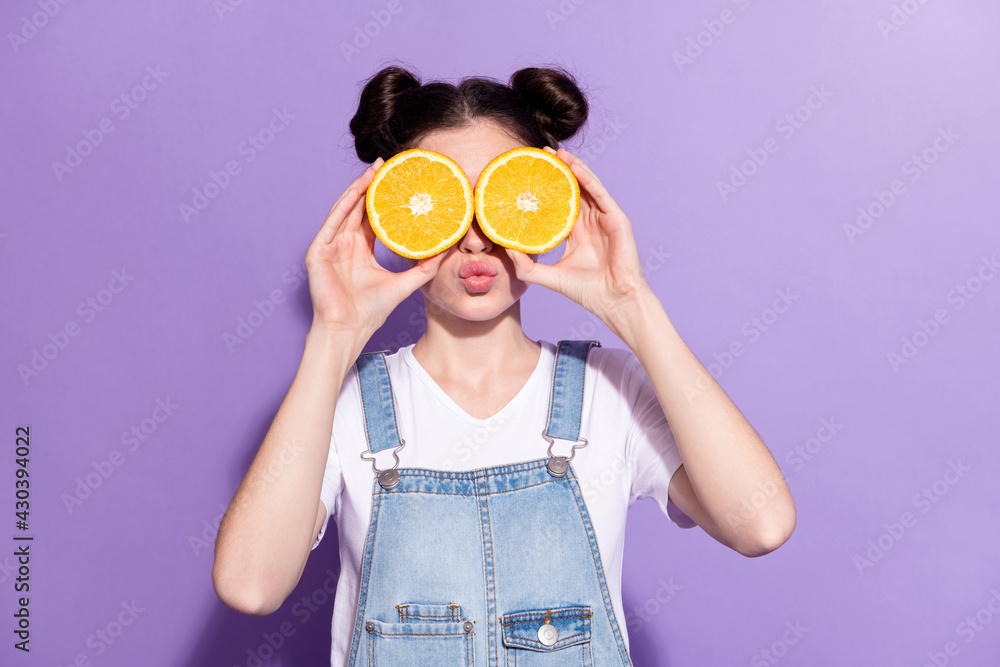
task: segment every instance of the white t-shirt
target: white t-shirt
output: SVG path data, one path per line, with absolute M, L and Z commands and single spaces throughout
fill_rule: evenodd
M 668 517 L 683 528 L 694 524 L 671 503 L 668 514 L 668 483 L 682 462 L 671 431 L 646 372 L 630 350 L 594 346 L 588 355 L 584 383 L 585 392 L 580 435 L 588 439 L 587 446 L 576 449 L 571 463 L 580 484 L 596 536 L 609 590 L 623 639 L 628 642 L 621 590 L 622 561 L 627 508 L 640 498 L 652 497 Z M 539 362 L 521 391 L 497 413 L 485 420 L 471 417 L 437 385 L 412 354 L 412 343 L 385 357 L 396 401 L 399 435 L 406 443 L 398 452 L 399 466 L 449 470 L 468 470 L 547 457 L 548 442 L 540 436 L 546 423 L 557 344 L 542 340 Z M 336 406 L 331 443 L 320 497 L 328 513 L 313 549 L 320 543 L 332 513 L 338 529 L 341 566 L 333 612 L 331 666 L 345 665 L 350 651 L 356 613 L 364 544 L 370 521 L 373 465 L 359 456 L 367 446 L 356 365 L 345 376 Z M 393 465 L 392 447 L 374 455 L 379 470 Z M 567 456 L 573 443 L 556 439 L 552 454 Z

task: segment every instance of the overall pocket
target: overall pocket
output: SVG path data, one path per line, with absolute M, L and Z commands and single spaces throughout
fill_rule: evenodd
M 368 642 L 369 667 L 400 667 L 418 664 L 428 664 L 459 667 L 470 667 L 474 665 L 473 637 L 474 633 L 474 623 L 462 617 L 460 604 L 426 604 L 406 603 L 397 605 L 400 617 L 400 622 L 388 622 L 375 619 L 366 619 L 365 626 Z
M 516 611 L 502 615 L 502 625 L 507 667 L 593 667 L 593 660 L 590 642 L 592 610 L 590 606 L 568 606 Z M 546 641 L 542 641 L 539 631 L 546 623 L 550 626 L 545 634 Z

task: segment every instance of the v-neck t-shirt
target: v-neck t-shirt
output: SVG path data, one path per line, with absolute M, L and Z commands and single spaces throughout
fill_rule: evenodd
M 668 483 L 682 462 L 672 433 L 649 378 L 631 350 L 593 346 L 587 358 L 580 434 L 589 444 L 574 451 L 571 464 L 577 476 L 596 537 L 618 624 L 628 645 L 621 589 L 622 561 L 627 510 L 637 499 L 652 498 L 672 521 L 684 529 L 695 524 L 668 500 Z M 557 344 L 542 339 L 538 363 L 521 390 L 497 413 L 482 420 L 467 413 L 434 380 L 412 355 L 413 343 L 385 357 L 394 396 L 399 434 L 406 444 L 397 452 L 399 469 L 407 467 L 462 471 L 545 458 L 549 444 L 542 436 L 547 420 Z M 360 458 L 367 445 L 357 368 L 353 365 L 345 376 L 336 405 L 330 445 L 320 497 L 328 513 L 313 548 L 322 540 L 331 516 L 336 521 L 341 563 L 332 621 L 332 665 L 346 665 L 354 628 L 364 547 L 370 520 L 374 474 L 371 461 Z M 391 447 L 374 455 L 379 471 L 391 467 L 394 460 Z M 552 454 L 567 457 L 574 443 L 556 439 Z

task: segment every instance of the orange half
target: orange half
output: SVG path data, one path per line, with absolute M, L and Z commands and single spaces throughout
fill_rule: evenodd
M 568 166 L 557 156 L 544 150 L 531 147 L 519 147 L 504 153 L 492 160 L 480 173 L 475 189 L 475 207 L 476 219 L 485 235 L 497 244 L 531 254 L 542 253 L 558 245 L 572 230 L 580 212 L 580 189 L 577 179 Z
M 423 149 L 410 149 L 394 155 L 378 169 L 366 192 L 366 208 L 371 228 L 379 239 L 392 251 L 403 256 L 416 259 L 432 256 L 443 251 L 458 242 L 468 231 L 474 215 L 474 192 L 470 181 L 458 163 L 443 154 Z

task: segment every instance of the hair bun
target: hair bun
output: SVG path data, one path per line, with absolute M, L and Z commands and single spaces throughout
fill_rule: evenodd
M 512 75 L 509 84 L 535 119 L 541 133 L 554 149 L 561 142 L 571 137 L 585 124 L 588 114 L 588 104 L 574 78 L 567 72 L 559 68 L 539 68 L 531 67 L 519 70 Z
M 395 115 L 400 98 L 409 91 L 420 88 L 421 84 L 417 77 L 405 68 L 392 66 L 381 70 L 367 81 L 360 96 L 358 109 L 349 124 L 350 131 L 354 135 L 356 152 L 361 160 L 368 163 L 373 162 L 381 155 L 393 153 L 391 134 L 391 122 Z

